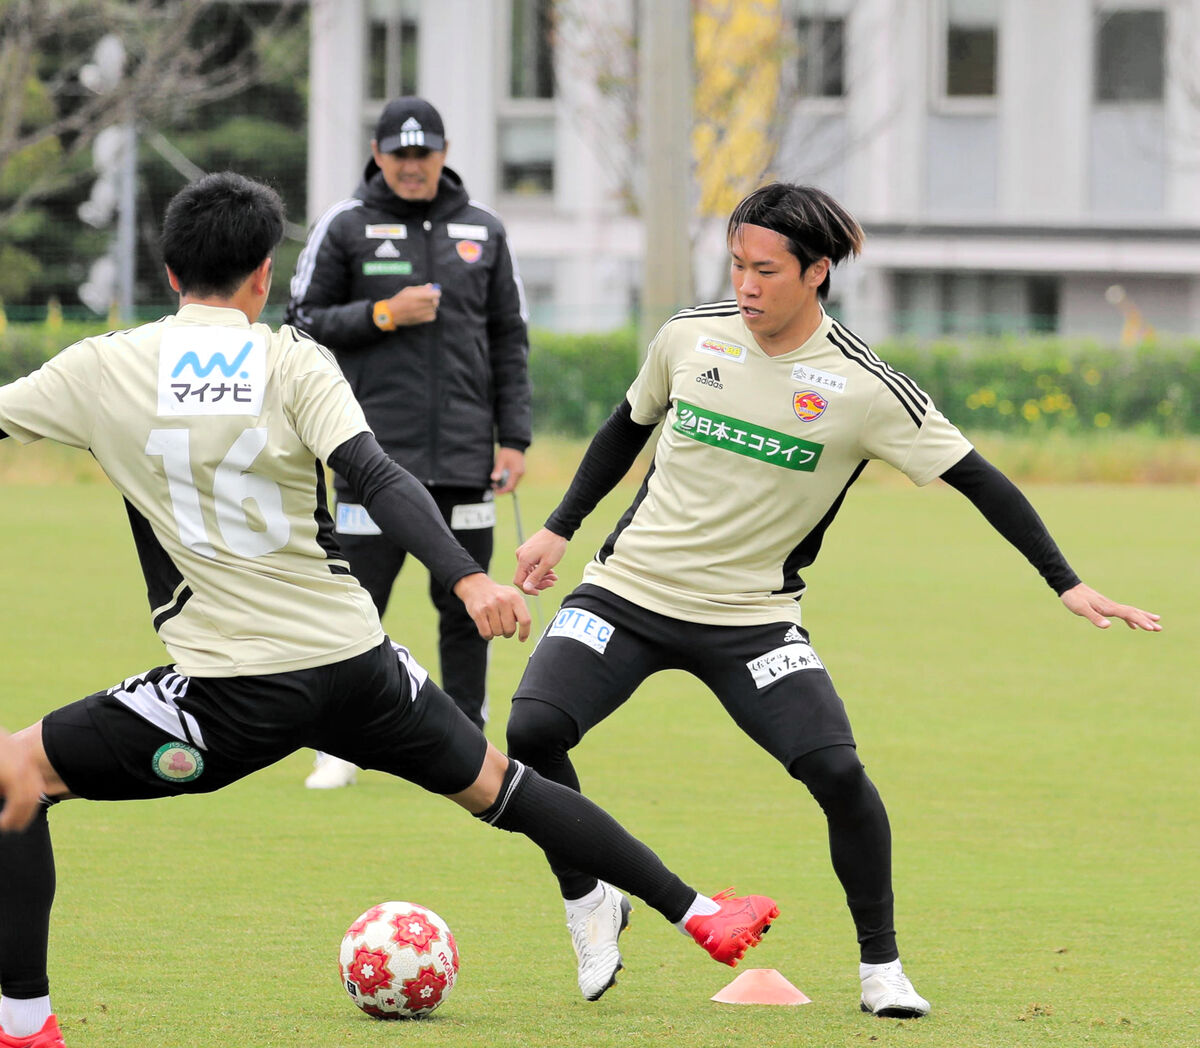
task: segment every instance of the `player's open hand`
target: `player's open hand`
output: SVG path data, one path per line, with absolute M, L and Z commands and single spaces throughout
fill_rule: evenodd
M 19 831 L 28 825 L 36 811 L 42 789 L 42 780 L 33 760 L 25 750 L 7 734 L 0 730 L 0 795 L 4 801 L 3 809 L 0 813 L 0 831 Z
M 499 636 L 510 637 L 516 635 L 521 642 L 529 637 L 531 619 L 523 597 L 515 588 L 495 582 L 483 572 L 462 577 L 455 585 L 453 591 L 463 603 L 482 637 L 489 640 Z
M 542 527 L 516 550 L 517 566 L 513 582 L 526 593 L 534 595 L 552 586 L 558 579 L 553 569 L 565 553 L 568 540 Z
M 1163 629 L 1159 622 L 1160 616 L 1129 605 L 1118 604 L 1085 584 L 1081 583 L 1061 594 L 1061 599 L 1065 606 L 1074 613 L 1086 618 L 1099 628 L 1108 629 L 1113 618 L 1124 620 L 1131 629 L 1140 629 L 1157 633 Z

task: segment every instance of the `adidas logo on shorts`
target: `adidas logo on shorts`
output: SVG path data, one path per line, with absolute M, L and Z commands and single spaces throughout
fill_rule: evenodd
M 723 384 L 720 380 L 719 369 L 715 367 L 703 373 L 695 378 L 698 383 L 708 385 L 716 389 L 723 389 Z
M 785 643 L 792 642 L 807 643 L 806 639 L 797 626 L 791 625 L 783 638 Z

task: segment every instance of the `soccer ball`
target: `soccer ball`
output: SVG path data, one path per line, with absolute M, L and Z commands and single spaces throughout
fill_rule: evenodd
M 371 907 L 351 924 L 343 939 L 339 956 L 339 969 L 343 984 L 355 1004 L 366 1013 L 379 1019 L 423 1018 L 446 1000 L 455 983 L 459 969 L 459 956 L 453 935 L 442 918 L 428 908 L 408 902 L 390 901 Z

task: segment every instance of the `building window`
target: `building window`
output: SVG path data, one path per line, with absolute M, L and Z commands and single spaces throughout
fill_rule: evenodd
M 946 0 L 945 65 L 944 93 L 947 98 L 991 98 L 997 94 L 999 27 L 998 0 Z
M 510 40 L 506 90 L 498 108 L 498 139 L 499 187 L 502 192 L 522 196 L 543 196 L 552 194 L 555 186 L 554 164 L 556 140 L 553 28 L 553 0 L 510 0 Z
M 501 118 L 499 133 L 499 144 L 501 187 L 504 192 L 525 196 L 552 194 L 554 187 L 554 117 L 523 116 Z
M 371 6 L 367 37 L 367 79 L 368 97 L 375 99 L 390 99 L 405 95 L 415 95 L 418 89 L 418 25 L 414 3 L 410 0 L 402 5 L 375 3 Z
M 802 17 L 796 19 L 798 44 L 798 93 L 803 98 L 840 98 L 845 96 L 844 57 L 845 21 L 840 18 Z
M 1165 12 L 1160 9 L 1110 10 L 1097 11 L 1095 82 L 1095 97 L 1099 102 L 1160 102 L 1164 96 L 1165 70 Z
M 897 333 L 920 338 L 936 338 L 944 336 L 975 336 L 992 337 L 1021 333 L 1052 334 L 1059 328 L 1061 280 L 1055 275 L 956 271 L 898 271 L 893 274 L 894 327 Z
M 512 0 L 510 80 L 509 93 L 512 98 L 547 99 L 554 97 L 553 53 L 552 48 L 553 0 Z

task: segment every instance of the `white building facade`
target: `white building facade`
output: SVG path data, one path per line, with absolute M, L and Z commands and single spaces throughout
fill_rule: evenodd
M 1045 331 L 1116 340 L 1135 315 L 1163 333 L 1200 331 L 1200 0 L 773 0 L 783 13 L 785 123 L 771 176 L 820 185 L 843 201 L 868 230 L 865 256 L 834 276 L 835 309 L 866 338 Z M 642 279 L 655 254 L 627 203 L 638 156 L 625 119 L 634 68 L 626 46 L 651 0 L 569 0 L 581 20 L 553 23 L 553 0 L 312 0 L 309 218 L 352 191 L 360 176 L 375 118 L 389 96 L 421 93 L 442 111 L 450 143 L 448 163 L 462 175 L 472 196 L 501 212 L 518 257 L 535 324 L 565 330 L 601 330 L 627 323 L 640 304 Z M 696 238 L 698 296 L 729 293 L 719 277 L 724 249 L 718 223 Z

